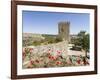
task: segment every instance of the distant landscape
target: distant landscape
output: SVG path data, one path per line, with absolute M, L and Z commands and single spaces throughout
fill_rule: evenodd
M 32 45 L 35 46 L 40 45 L 44 45 L 52 43 L 56 43 L 62 41 L 58 36 L 58 35 L 42 34 L 28 33 L 23 33 L 23 46 L 28 46 Z

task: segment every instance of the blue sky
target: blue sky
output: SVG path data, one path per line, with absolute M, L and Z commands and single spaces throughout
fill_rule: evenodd
M 88 32 L 89 34 L 89 26 L 90 28 L 89 22 L 90 22 L 89 18 L 90 18 L 89 14 L 85 13 L 71 13 L 55 12 L 51 12 L 35 11 L 23 11 L 22 13 L 23 17 L 22 15 L 23 23 L 22 22 L 23 26 L 23 32 L 26 33 L 32 33 L 47 34 L 58 34 L 58 23 L 61 21 L 70 21 L 70 34 L 76 34 L 80 32 L 82 30 L 84 30 Z

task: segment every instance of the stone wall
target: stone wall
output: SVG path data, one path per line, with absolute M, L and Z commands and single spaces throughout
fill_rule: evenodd
M 69 37 L 70 29 L 70 22 L 59 22 L 58 25 L 58 35 L 61 39 L 69 41 Z
M 61 51 L 60 52 L 63 57 L 67 57 L 68 51 L 68 47 L 69 46 L 65 45 L 69 43 L 66 41 L 61 42 L 52 44 L 45 45 L 33 46 L 28 46 L 23 48 L 33 48 L 34 50 L 33 54 L 36 54 L 43 55 L 43 53 L 48 53 L 49 51 L 52 55 L 56 56 L 57 55 L 57 51 Z

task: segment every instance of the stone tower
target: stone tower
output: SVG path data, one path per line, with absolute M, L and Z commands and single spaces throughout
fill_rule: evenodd
M 59 22 L 58 25 L 58 36 L 64 41 L 68 41 L 69 43 L 69 37 L 70 29 L 69 31 L 70 27 L 70 22 Z

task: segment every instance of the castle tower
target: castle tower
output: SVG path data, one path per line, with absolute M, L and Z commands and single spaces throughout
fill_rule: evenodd
M 70 30 L 69 32 L 70 26 L 70 22 L 59 22 L 58 25 L 58 35 L 62 40 L 70 42 L 69 41 L 69 36 Z

